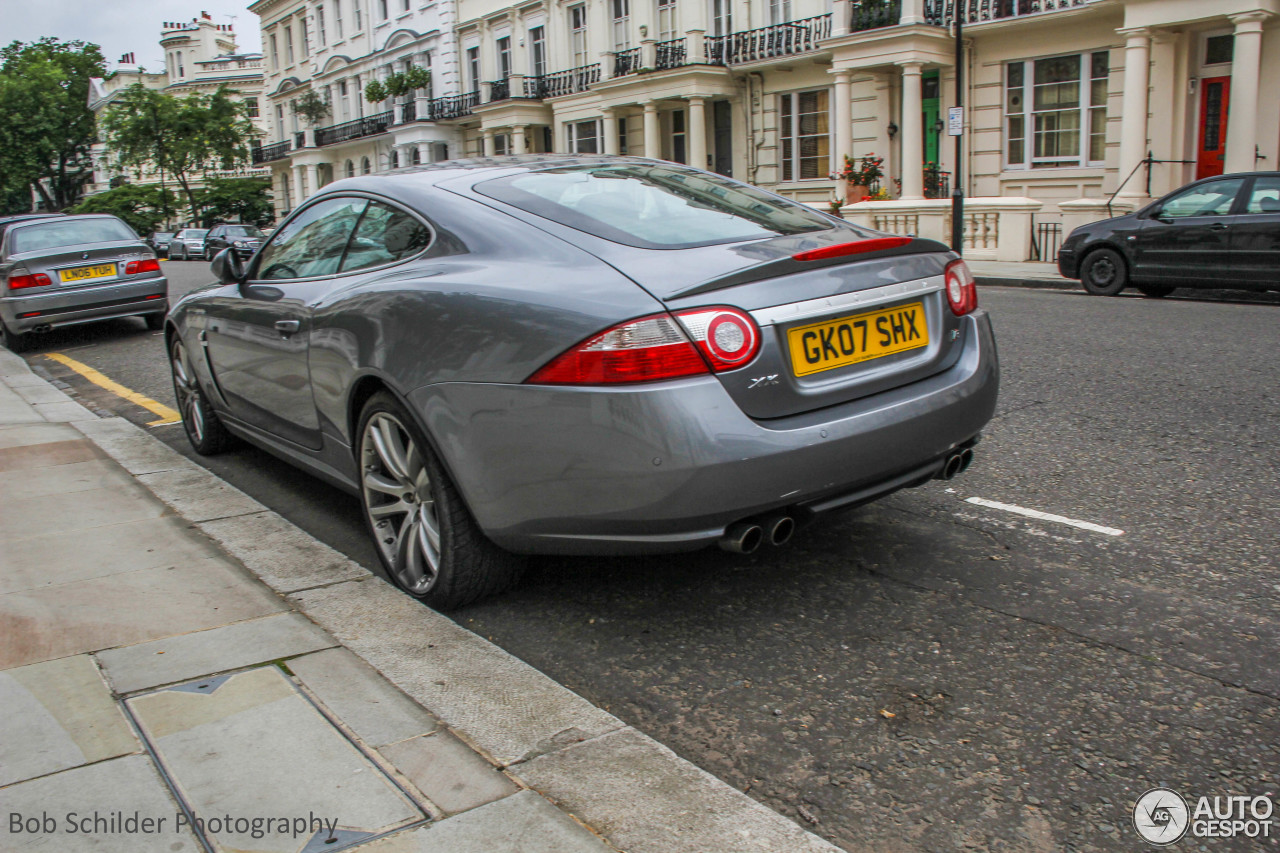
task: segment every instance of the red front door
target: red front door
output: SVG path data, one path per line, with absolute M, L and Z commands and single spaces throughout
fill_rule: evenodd
M 1230 86 L 1230 76 L 1201 79 L 1200 127 L 1197 159 L 1196 180 L 1223 174 L 1226 149 L 1227 126 Z

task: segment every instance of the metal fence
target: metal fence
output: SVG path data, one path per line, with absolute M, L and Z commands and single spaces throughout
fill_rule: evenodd
M 1037 221 L 1032 217 L 1032 261 L 1056 262 L 1062 240 L 1063 225 L 1058 221 Z

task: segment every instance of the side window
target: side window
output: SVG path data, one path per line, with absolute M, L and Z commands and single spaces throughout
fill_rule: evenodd
M 1272 177 L 1259 177 L 1255 181 L 1246 210 L 1247 213 L 1256 214 L 1261 213 L 1280 214 L 1280 178 Z
M 424 250 L 431 242 L 431 231 L 410 214 L 397 208 L 377 202 L 370 202 L 357 229 L 341 268 L 344 272 L 388 264 L 413 256 Z
M 1205 183 L 1190 189 L 1172 198 L 1161 207 L 1160 217 L 1182 218 L 1196 216 L 1220 216 L 1228 214 L 1244 180 L 1240 178 L 1232 178 Z
M 322 201 L 308 208 L 273 235 L 271 241 L 261 250 L 255 272 L 250 275 L 253 280 L 279 280 L 314 277 L 335 274 L 356 223 L 367 204 L 366 199 L 352 198 L 334 198 Z

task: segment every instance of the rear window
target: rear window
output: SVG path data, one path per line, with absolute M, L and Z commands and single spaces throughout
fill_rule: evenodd
M 234 237 L 264 237 L 263 232 L 254 226 L 234 226 L 226 228 L 226 235 Z
M 86 244 L 138 240 L 137 236 L 122 221 L 112 218 L 70 220 L 17 225 L 12 229 L 9 242 L 10 252 L 16 254 Z
M 189 229 L 179 232 L 177 236 L 184 239 L 188 238 L 195 239 L 204 237 L 208 233 L 207 229 Z
M 668 165 L 622 164 L 557 168 L 494 179 L 475 186 L 480 193 L 546 219 L 623 245 L 654 249 L 677 249 L 826 230 L 834 224 L 810 209 L 741 184 L 696 171 Z

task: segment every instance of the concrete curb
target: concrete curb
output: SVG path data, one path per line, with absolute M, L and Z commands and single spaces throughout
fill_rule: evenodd
M 426 608 L 123 418 L 100 418 L 33 373 L 23 359 L 0 348 L 0 388 L 24 399 L 48 420 L 68 423 L 134 476 L 135 480 L 318 626 L 519 781 L 591 827 L 617 849 L 637 853 L 759 853 L 840 850 L 687 761 L 510 654 L 440 614 Z
M 1062 290 L 1066 291 L 1082 289 L 1078 281 L 1063 279 L 1050 279 L 1019 277 L 1000 277 L 985 275 L 975 275 L 975 279 L 978 285 L 985 286 L 1017 287 L 1028 288 Z

